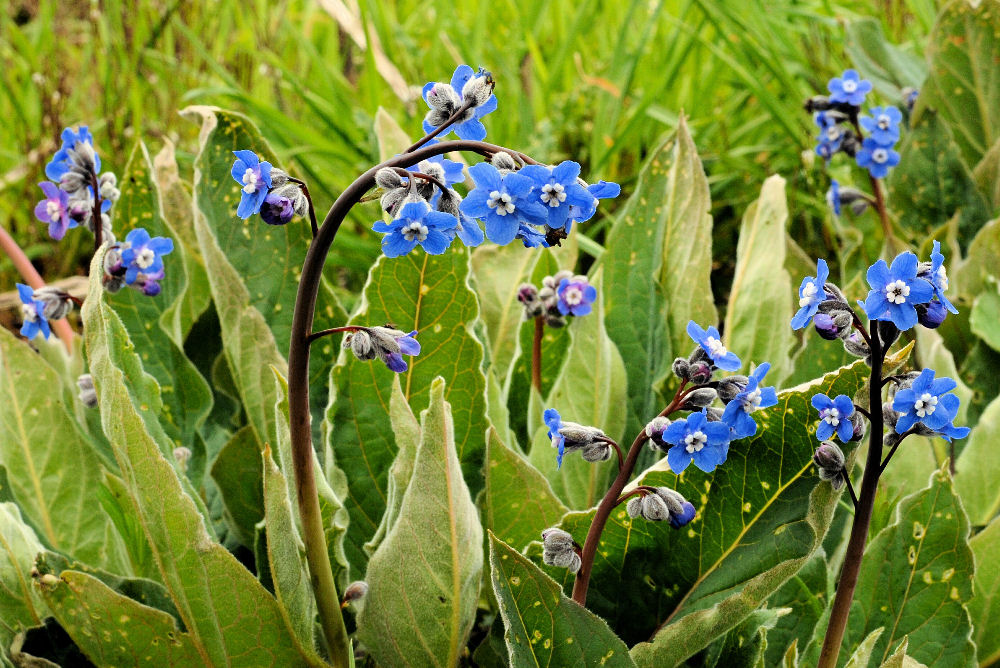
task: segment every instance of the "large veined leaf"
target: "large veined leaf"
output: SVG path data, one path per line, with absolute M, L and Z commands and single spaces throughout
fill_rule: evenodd
M 839 495 L 817 478 L 811 458 L 817 442 L 814 435 L 816 416 L 809 403 L 814 393 L 855 395 L 864 381 L 867 369 L 861 361 L 809 383 L 780 393 L 777 406 L 754 414 L 760 428 L 756 437 L 731 443 L 728 460 L 709 475 L 691 466 L 680 476 L 653 468 L 640 479 L 642 484 L 675 488 L 695 505 L 699 512 L 694 522 L 676 531 L 667 524 L 629 518 L 623 505 L 611 514 L 594 561 L 587 606 L 603 617 L 629 644 L 653 638 L 632 648 L 638 665 L 672 665 L 687 658 L 736 625 L 806 564 L 823 539 Z M 593 512 L 568 514 L 561 525 L 582 544 L 594 516 Z
M 978 336 L 988 345 L 996 351 L 1000 352 L 1000 292 L 996 280 L 991 280 L 987 285 L 984 291 L 975 300 L 970 316 L 970 325 L 972 332 Z
M 993 567 L 1000 559 L 1000 521 L 993 521 L 982 531 L 974 536 L 969 542 L 977 566 L 973 581 L 973 597 L 968 603 L 968 609 L 974 628 L 973 638 L 976 642 L 979 664 L 983 666 L 994 665 L 1000 658 L 1000 569 Z
M 827 588 L 827 579 L 829 566 L 825 555 L 821 549 L 793 576 L 766 601 L 770 608 L 789 608 L 791 612 L 777 620 L 775 626 L 767 631 L 766 666 L 779 665 L 788 648 L 794 643 L 798 647 L 806 647 L 823 612 L 829 599 Z
M 559 585 L 519 552 L 489 533 L 491 577 L 505 627 L 504 634 L 511 666 L 635 666 L 628 653 L 628 649 L 603 620 L 564 595 Z
M 1000 511 L 1000 490 L 995 483 L 1000 477 L 1000 461 L 997 457 L 996 447 L 1000 436 L 1000 398 L 995 398 L 984 410 L 977 425 L 972 429 L 964 448 L 956 463 L 955 489 L 961 499 L 970 521 L 974 525 L 988 525 Z
M 261 445 L 253 428 L 248 424 L 236 432 L 219 451 L 212 464 L 211 475 L 221 495 L 228 526 L 239 542 L 248 547 L 254 544 L 255 527 L 264 517 L 264 506 L 262 480 Z
M 709 279 L 712 261 L 712 226 L 708 182 L 683 116 L 675 134 L 654 153 L 640 174 L 636 188 L 608 235 L 606 250 L 601 262 L 605 272 L 606 324 L 609 335 L 621 351 L 628 375 L 627 433 L 635 433 L 661 409 L 652 386 L 667 372 L 674 356 L 687 356 L 692 345 L 685 332 L 686 323 L 692 319 L 705 326 L 716 323 L 717 317 Z
M 902 89 L 906 87 L 920 88 L 926 75 L 927 66 L 918 56 L 890 43 L 884 35 L 881 22 L 876 19 L 865 18 L 847 23 L 845 49 L 856 69 L 863 74 L 865 78 L 871 80 L 882 94 L 889 99 L 902 99 Z
M 767 383 L 779 386 L 789 371 L 789 355 L 794 336 L 788 323 L 793 315 L 792 298 L 795 293 L 789 274 L 784 268 L 786 228 L 788 217 L 784 178 L 774 174 L 764 182 L 759 199 L 747 209 L 741 225 L 734 274 L 727 313 L 724 340 L 727 347 L 737 353 L 745 364 L 771 362 L 771 369 L 766 379 Z M 703 328 L 712 323 L 699 323 Z
M 33 586 L 31 574 L 36 554 L 45 550 L 35 533 L 24 521 L 17 505 L 11 502 L 0 503 L 0 612 L 0 657 L 5 656 L 15 635 L 25 629 L 40 625 L 47 614 L 44 603 Z
M 968 521 L 946 471 L 940 471 L 932 475 L 930 486 L 905 498 L 897 505 L 896 522 L 879 533 L 866 548 L 842 649 L 842 655 L 876 628 L 886 629 L 875 645 L 873 657 L 879 664 L 888 658 L 903 636 L 908 636 L 907 654 L 915 660 L 937 667 L 966 667 L 975 665 L 976 648 L 971 638 L 972 628 L 965 606 L 972 596 L 973 555 L 968 543 Z
M 482 486 L 481 470 L 488 422 L 485 413 L 486 380 L 481 371 L 483 347 L 469 329 L 479 314 L 475 296 L 468 285 L 468 252 L 463 248 L 454 248 L 440 256 L 429 256 L 419 250 L 401 258 L 380 258 L 369 275 L 359 312 L 352 317 L 351 324 L 380 325 L 391 322 L 404 331 L 417 330 L 421 349 L 419 356 L 408 358 L 410 368 L 399 377 L 404 396 L 412 406 L 426 403 L 434 377 L 446 378 L 446 392 L 452 406 L 456 448 L 465 478 L 474 495 Z M 398 449 L 390 424 L 389 401 L 394 374 L 378 361 L 362 362 L 345 353 L 331 375 L 331 403 L 326 417 L 332 426 L 329 443 L 338 466 L 346 473 L 349 484 L 349 495 L 345 502 L 351 517 L 346 546 L 350 563 L 362 570 L 368 558 L 362 546 L 374 536 L 386 506 L 388 471 Z
M 128 563 L 123 546 L 109 517 L 89 499 L 103 481 L 104 469 L 95 450 L 76 424 L 58 389 L 59 381 L 56 371 L 28 346 L 4 328 L 0 328 L 0 446 L 0 464 L 6 469 L 9 485 L 22 512 L 37 529 L 41 539 L 49 548 L 71 554 L 94 565 L 128 572 Z
M 996 258 L 1000 255 L 1000 219 L 995 219 L 984 224 L 969 244 L 967 255 L 953 272 L 956 292 L 964 296 L 971 301 L 975 296 L 982 292 L 989 276 L 997 276 Z
M 964 0 L 954 0 L 941 11 L 930 39 L 927 53 L 931 66 L 927 83 L 920 93 L 923 103 L 937 110 L 951 127 L 968 169 L 972 169 L 1000 136 L 1000 69 L 996 65 L 1000 58 L 1000 41 L 996 37 L 1000 21 L 1000 1 L 984 0 L 974 3 Z
M 478 514 L 463 477 L 457 451 L 449 403 L 445 401 L 445 382 L 438 377 L 429 388 L 429 408 L 421 413 L 421 437 L 409 485 L 403 497 L 398 518 L 371 558 L 365 578 L 370 588 L 358 621 L 358 634 L 379 664 L 389 666 L 455 666 L 464 647 L 475 616 L 483 564 L 483 536 Z
M 788 608 L 762 608 L 754 611 L 739 624 L 711 646 L 698 658 L 704 658 L 703 662 L 695 660 L 686 662 L 688 667 L 701 666 L 708 668 L 764 668 L 769 665 L 778 665 L 764 663 L 764 651 L 770 644 L 770 635 L 776 624 L 792 611 Z
M 135 374 L 126 375 L 114 360 L 124 367 L 138 370 L 141 378 L 141 365 L 120 320 L 106 303 L 100 279 L 102 256 L 99 252 L 92 263 L 90 289 L 82 311 L 88 356 L 97 389 L 104 430 L 113 445 L 133 507 L 152 550 L 161 576 L 203 665 L 229 665 L 234 661 L 264 665 L 308 665 L 312 663 L 285 623 L 277 602 L 225 548 L 213 541 L 197 504 L 187 493 L 177 472 L 148 431 L 141 413 L 150 411 L 150 406 L 135 401 L 130 385 L 135 382 Z

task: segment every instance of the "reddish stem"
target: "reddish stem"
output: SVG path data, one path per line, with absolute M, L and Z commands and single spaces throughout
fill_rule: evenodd
M 541 395 L 542 390 L 541 373 L 542 347 L 542 341 L 544 333 L 544 318 L 538 315 L 534 320 L 534 334 L 532 348 L 532 384 Z

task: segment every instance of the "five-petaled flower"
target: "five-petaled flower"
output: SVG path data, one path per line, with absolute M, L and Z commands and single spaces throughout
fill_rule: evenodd
M 535 188 L 534 193 L 547 212 L 547 225 L 554 229 L 563 229 L 570 219 L 571 207 L 579 207 L 579 211 L 589 211 L 596 206 L 596 198 L 585 188 L 578 183 L 580 164 L 573 161 L 565 161 L 552 168 L 542 165 L 527 165 L 519 173 L 533 179 Z
M 47 319 L 44 314 L 44 301 L 37 300 L 33 297 L 34 291 L 29 285 L 18 283 L 17 288 L 22 305 L 23 324 L 20 331 L 21 335 L 28 339 L 34 339 L 40 332 L 48 340 L 50 333 L 50 327 Z
M 870 109 L 870 116 L 862 116 L 859 120 L 860 125 L 869 133 L 869 137 L 879 145 L 889 147 L 895 144 L 900 138 L 900 123 L 902 119 L 902 113 L 894 106 L 874 107 Z
M 856 70 L 848 69 L 841 76 L 831 79 L 827 85 L 830 92 L 829 101 L 836 103 L 845 103 L 855 106 L 861 106 L 864 102 L 866 94 L 872 90 L 872 83 L 867 80 L 862 80 Z
M 173 241 L 165 237 L 158 237 L 152 238 L 144 228 L 136 228 L 127 234 L 125 247 L 121 254 L 122 263 L 126 266 L 125 280 L 128 285 L 134 284 L 140 273 L 156 280 L 161 279 L 163 274 L 163 256 L 173 252 Z
M 487 131 L 480 119 L 497 109 L 497 98 L 492 93 L 492 76 L 483 70 L 476 71 L 464 64 L 456 68 L 450 83 L 430 82 L 423 87 L 422 96 L 430 109 L 423 122 L 424 131 L 429 133 L 445 122 L 466 103 L 472 104 L 462 115 L 443 130 L 440 137 L 453 131 L 460 139 L 480 141 L 486 137 Z M 483 94 L 489 92 L 488 98 Z
M 437 255 L 443 253 L 449 246 L 454 236 L 454 229 L 458 223 L 457 217 L 449 214 L 432 210 L 426 201 L 412 201 L 406 203 L 400 210 L 397 218 L 390 222 L 376 221 L 372 228 L 376 232 L 385 234 L 382 243 L 383 252 L 389 257 L 397 257 L 408 254 L 419 244 L 429 254 Z
M 522 223 L 537 225 L 545 224 L 548 219 L 546 208 L 532 193 L 535 185 L 532 179 L 518 172 L 502 174 L 491 164 L 483 162 L 470 166 L 469 171 L 475 182 L 476 186 L 461 203 L 460 210 L 468 216 L 484 220 L 486 237 L 497 244 L 506 245 L 517 237 Z
M 870 320 L 891 320 L 899 330 L 908 330 L 919 322 L 915 306 L 929 302 L 934 292 L 932 285 L 927 281 L 917 277 L 918 261 L 916 256 L 908 251 L 896 256 L 890 268 L 881 258 L 867 270 L 867 281 L 872 288 L 862 306 Z
M 688 334 L 704 351 L 718 368 L 727 371 L 734 371 L 740 368 L 741 363 L 738 356 L 726 349 L 721 340 L 720 334 L 716 327 L 710 325 L 706 331 L 693 321 L 689 321 L 686 330 Z
M 826 394 L 815 394 L 811 399 L 812 406 L 819 411 L 820 423 L 816 432 L 816 437 L 821 441 L 828 440 L 835 432 L 842 442 L 847 443 L 853 436 L 854 428 L 851 417 L 855 411 L 855 407 L 851 398 L 845 395 L 839 395 L 831 400 Z
M 862 141 L 862 147 L 857 150 L 855 157 L 857 165 L 867 169 L 873 178 L 883 178 L 887 176 L 890 168 L 896 166 L 900 160 L 900 155 L 890 146 L 884 146 L 869 136 Z
M 259 160 L 258 156 L 251 150 L 239 150 L 233 152 L 236 158 L 231 171 L 232 177 L 241 187 L 241 198 L 237 210 L 237 216 L 246 219 L 259 212 L 264 203 L 272 183 L 271 177 L 272 165 L 268 162 Z
M 952 313 L 957 314 L 958 310 L 947 298 L 943 293 L 948 289 L 949 285 L 946 269 L 944 265 L 944 256 L 940 251 L 940 242 L 934 239 L 932 251 L 930 267 L 926 269 L 926 265 L 919 267 L 918 276 L 928 281 L 931 285 L 935 296 L 942 306 Z
M 663 433 L 663 440 L 674 445 L 667 452 L 668 465 L 673 472 L 679 474 L 693 461 L 698 468 L 705 472 L 710 472 L 727 459 L 731 431 L 729 425 L 722 422 L 709 422 L 705 410 L 701 412 L 693 413 L 686 418 L 672 422 Z
M 751 415 L 756 410 L 773 406 L 777 404 L 777 395 L 774 387 L 759 387 L 770 368 L 770 363 L 763 363 L 754 370 L 749 377 L 745 388 L 728 402 L 720 420 L 731 428 L 731 439 L 738 439 L 753 436 L 759 427 Z
M 34 210 L 35 217 L 42 222 L 48 224 L 49 235 L 56 240 L 61 240 L 69 228 L 75 227 L 79 224 L 69 216 L 69 195 L 55 184 L 50 182 L 42 182 L 38 184 L 42 190 L 46 198 L 38 203 Z
M 585 276 L 575 276 L 571 279 L 562 278 L 556 292 L 558 298 L 557 307 L 562 315 L 582 316 L 590 313 L 597 296 L 596 288 L 589 284 Z
M 807 326 L 818 310 L 820 303 L 826 299 L 824 288 L 829 272 L 827 263 L 823 258 L 817 260 L 817 273 L 815 277 L 808 276 L 803 279 L 799 289 L 799 309 L 791 320 L 791 327 L 796 330 Z
M 949 393 L 958 385 L 953 379 L 945 377 L 935 379 L 935 373 L 932 369 L 924 368 L 910 386 L 899 389 L 894 396 L 892 406 L 893 410 L 900 414 L 895 426 L 896 433 L 902 434 L 919 422 L 932 431 L 946 433 L 949 426 L 956 430 L 951 423 L 955 417 L 959 406 L 958 396 Z

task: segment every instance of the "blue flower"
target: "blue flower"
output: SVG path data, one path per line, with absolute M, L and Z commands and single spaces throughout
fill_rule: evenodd
M 594 198 L 587 207 L 581 207 L 570 205 L 569 218 L 566 228 L 568 234 L 571 230 L 573 222 L 585 222 L 592 218 L 596 212 L 598 200 L 603 199 L 615 198 L 619 196 L 621 189 L 619 184 L 602 180 L 596 183 L 588 185 L 586 189 L 590 195 Z
M 705 409 L 699 413 L 693 413 L 685 419 L 675 421 L 664 431 L 663 439 L 674 446 L 667 453 L 668 464 L 673 473 L 680 474 L 693 461 L 698 468 L 705 472 L 710 472 L 727 459 L 730 436 L 730 426 L 722 422 L 708 422 Z
M 557 299 L 557 308 L 562 315 L 582 316 L 591 313 L 593 303 L 597 296 L 596 288 L 587 282 L 586 277 L 577 276 L 572 279 L 562 278 L 556 291 Z
M 69 195 L 64 191 L 60 190 L 56 184 L 48 182 L 42 182 L 38 184 L 46 198 L 38 203 L 34 210 L 35 217 L 42 222 L 47 223 L 50 236 L 54 239 L 61 240 L 67 230 L 77 226 L 78 222 L 69 216 Z
M 813 316 L 817 313 L 820 303 L 826 298 L 824 288 L 826 280 L 829 275 L 828 265 L 824 259 L 817 259 L 817 273 L 815 277 L 808 276 L 803 279 L 799 289 L 799 309 L 793 317 L 790 324 L 794 330 L 801 329 L 809 324 Z
M 41 332 L 46 340 L 50 337 L 50 326 L 44 314 L 44 302 L 33 298 L 34 290 L 28 285 L 17 283 L 17 290 L 22 303 L 22 314 L 24 322 L 19 333 L 27 339 L 33 339 Z
M 952 379 L 947 377 L 935 379 L 935 371 L 925 368 L 910 386 L 897 390 L 893 400 L 892 409 L 900 414 L 895 427 L 897 433 L 902 434 L 919 422 L 925 425 L 929 430 L 937 431 L 944 428 L 951 423 L 957 412 L 959 402 L 958 397 L 950 393 L 958 384 Z
M 897 328 L 904 331 L 913 327 L 918 321 L 915 305 L 929 302 L 934 292 L 930 283 L 917 277 L 918 260 L 912 252 L 907 251 L 897 256 L 889 268 L 881 258 L 867 270 L 867 281 L 872 288 L 862 306 L 870 320 L 891 320 Z
M 496 244 L 505 245 L 517 238 L 521 223 L 540 225 L 547 223 L 548 214 L 544 206 L 533 194 L 534 180 L 517 172 L 502 174 L 491 164 L 483 162 L 468 168 L 476 186 L 461 203 L 460 210 L 468 216 L 485 220 L 485 236 Z
M 77 144 L 89 144 L 93 149 L 93 139 L 87 126 L 80 126 L 76 132 L 69 128 L 64 129 L 61 136 L 62 145 L 45 168 L 46 175 L 50 180 L 58 182 L 61 178 L 75 164 L 69 151 L 77 151 Z M 101 164 L 99 156 L 94 151 L 94 173 L 100 172 Z
M 859 120 L 861 126 L 868 132 L 870 137 L 879 145 L 887 147 L 893 146 L 900 139 L 900 125 L 902 118 L 901 112 L 895 106 L 870 108 L 870 116 L 862 116 Z
M 693 321 L 689 321 L 686 330 L 688 334 L 704 351 L 712 361 L 714 365 L 720 369 L 728 371 L 736 371 L 741 365 L 739 358 L 733 353 L 728 351 L 722 343 L 720 335 L 716 327 L 710 326 L 705 331 Z
M 260 211 L 272 184 L 271 177 L 272 165 L 267 161 L 262 162 L 254 152 L 249 150 L 239 150 L 233 152 L 237 159 L 234 163 L 231 172 L 233 178 L 242 187 L 241 198 L 237 211 L 237 216 L 246 219 Z
M 557 410 L 551 408 L 545 410 L 543 414 L 543 420 L 548 428 L 548 436 L 551 440 L 553 446 L 557 447 L 557 468 L 561 467 L 561 465 L 565 451 L 565 438 L 558 432 L 562 427 L 561 416 Z
M 828 161 L 832 155 L 841 149 L 845 135 L 844 129 L 842 128 L 837 119 L 826 113 L 821 111 L 814 114 L 814 121 L 821 131 L 817 138 L 816 154 Z
M 443 174 L 442 181 L 448 188 L 457 183 L 461 183 L 465 180 L 463 163 L 445 158 L 443 155 L 437 155 L 404 168 L 409 171 L 419 171 L 425 173 L 431 172 L 430 165 L 438 166 Z M 439 143 L 437 139 L 432 139 L 424 145 L 429 146 Z
M 943 293 L 948 289 L 949 285 L 946 269 L 944 265 L 944 257 L 940 250 L 940 242 L 934 239 L 931 257 L 931 263 L 929 269 L 926 268 L 926 264 L 920 267 L 918 273 L 918 277 L 925 279 L 931 284 L 936 298 L 947 310 L 954 314 L 958 314 L 958 310 L 947 298 Z
M 489 73 L 483 70 L 475 71 L 468 65 L 461 65 L 455 70 L 450 84 L 430 82 L 423 87 L 422 97 L 431 109 L 423 121 L 423 128 L 428 134 L 453 115 L 466 101 L 475 98 L 473 106 L 459 119 L 446 128 L 439 136 L 443 136 L 453 131 L 460 139 L 480 141 L 486 137 L 486 129 L 480 119 L 497 109 L 497 99 L 492 93 L 482 102 L 478 104 L 484 85 L 492 86 L 492 79 Z
M 696 515 L 696 510 L 693 504 L 685 500 L 682 504 L 683 511 L 680 515 L 671 513 L 671 517 L 669 522 L 671 527 L 675 529 L 679 529 L 692 521 Z
M 872 90 L 872 85 L 870 81 L 861 79 L 856 70 L 848 69 L 841 76 L 831 79 L 827 85 L 830 92 L 829 101 L 836 103 L 845 103 L 855 106 L 861 106 L 864 102 L 866 94 Z
M 457 225 L 449 230 L 443 230 L 452 241 L 456 235 L 466 247 L 475 247 L 481 244 L 484 240 L 484 234 L 482 229 L 479 225 L 476 220 L 459 211 L 457 218 Z
M 173 249 L 173 243 L 171 239 L 163 237 L 150 238 L 148 232 L 142 228 L 136 228 L 126 235 L 126 246 L 122 252 L 122 262 L 126 267 L 125 279 L 127 284 L 133 284 L 140 273 L 147 276 L 154 277 L 159 274 L 158 278 L 162 278 L 163 266 L 162 256 L 169 254 Z
M 890 168 L 896 166 L 900 160 L 900 154 L 890 147 L 879 144 L 871 137 L 866 137 L 862 143 L 862 147 L 855 153 L 855 159 L 859 167 L 867 168 L 873 178 L 883 178 L 887 176 Z
M 515 238 L 521 240 L 525 248 L 546 247 L 550 245 L 546 239 L 546 235 L 533 226 L 521 223 Z
M 402 354 L 410 356 L 415 356 L 419 354 L 421 350 L 421 346 L 415 338 L 418 332 L 415 330 L 407 334 L 395 338 L 400 350 L 399 352 L 392 352 L 387 354 L 383 360 L 388 368 L 397 373 L 404 373 L 408 368 L 408 363 L 402 358 Z
M 581 165 L 572 161 L 565 161 L 553 168 L 542 165 L 527 165 L 518 173 L 533 179 L 535 188 L 534 194 L 538 201 L 546 208 L 548 217 L 547 224 L 552 229 L 562 229 L 570 219 L 571 207 L 578 207 L 580 211 L 587 211 L 592 208 L 596 209 L 596 198 L 586 189 L 577 182 Z
M 827 203 L 836 217 L 841 215 L 840 183 L 835 179 L 831 180 L 831 184 L 826 194 Z
M 847 443 L 853 437 L 854 427 L 850 418 L 856 410 L 851 398 L 845 395 L 839 395 L 831 400 L 826 394 L 815 394 L 811 401 L 813 407 L 817 409 L 821 420 L 816 432 L 816 437 L 821 441 L 828 440 L 835 432 L 842 442 Z
M 758 387 L 770 368 L 770 363 L 765 363 L 758 366 L 749 377 L 746 387 L 740 392 L 727 404 L 720 421 L 730 426 L 732 432 L 731 436 L 733 440 L 753 436 L 757 430 L 757 424 L 751 415 L 756 410 L 773 406 L 777 404 L 777 395 L 774 387 Z
M 398 213 L 398 217 L 388 224 L 383 221 L 376 221 L 372 228 L 375 232 L 385 234 L 382 243 L 383 252 L 389 257 L 397 257 L 408 254 L 419 244 L 429 254 L 437 255 L 444 253 L 454 238 L 454 229 L 458 223 L 457 217 L 449 214 L 432 210 L 425 201 L 413 201 L 404 205 Z

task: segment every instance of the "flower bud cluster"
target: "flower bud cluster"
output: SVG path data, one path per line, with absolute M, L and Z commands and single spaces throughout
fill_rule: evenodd
M 605 461 L 612 456 L 612 448 L 610 440 L 600 429 L 568 421 L 563 421 L 557 410 L 549 408 L 544 412 L 543 417 L 552 446 L 557 449 L 557 467 L 560 467 L 565 453 L 579 451 L 584 460 L 593 463 Z
M 843 474 L 846 460 L 843 452 L 833 441 L 823 441 L 813 455 L 813 460 L 816 465 L 820 479 L 831 483 L 834 489 L 839 489 L 844 483 Z
M 387 325 L 368 327 L 357 326 L 346 328 L 350 332 L 344 337 L 343 348 L 351 350 L 357 359 L 363 361 L 379 359 L 391 370 L 397 373 L 406 372 L 408 365 L 401 355 L 414 356 L 420 354 L 420 344 L 416 340 L 417 331 L 406 333 Z
M 543 551 L 543 562 L 548 565 L 561 568 L 565 568 L 574 573 L 580 569 L 582 563 L 579 546 L 573 539 L 572 535 L 565 531 L 557 528 L 550 528 L 542 531 Z
M 136 228 L 127 235 L 125 241 L 113 243 L 105 253 L 103 267 L 103 286 L 108 292 L 115 293 L 128 286 L 141 292 L 147 296 L 157 296 L 161 290 L 160 282 L 165 276 L 163 257 L 173 251 L 173 241 L 165 237 L 151 237 L 144 228 Z
M 271 225 L 284 225 L 291 221 L 295 215 L 304 216 L 309 213 L 309 203 L 304 185 L 267 161 L 261 161 L 255 152 L 245 149 L 232 152 L 236 157 L 231 172 L 232 177 L 241 187 L 237 216 L 244 219 L 259 213 L 264 222 Z
M 544 317 L 545 324 L 554 328 L 564 327 L 567 323 L 567 317 L 577 317 L 589 314 L 597 297 L 597 289 L 590 285 L 587 277 L 583 275 L 574 275 L 571 271 L 562 270 L 551 276 L 545 276 L 542 280 L 542 286 L 540 290 L 531 284 L 523 284 L 519 287 L 518 298 L 525 307 L 525 319 Z
M 633 518 L 641 517 L 649 521 L 668 521 L 673 528 L 678 529 L 691 522 L 696 514 L 696 508 L 679 493 L 667 487 L 640 488 L 639 495 L 631 498 L 626 507 L 627 514 Z

